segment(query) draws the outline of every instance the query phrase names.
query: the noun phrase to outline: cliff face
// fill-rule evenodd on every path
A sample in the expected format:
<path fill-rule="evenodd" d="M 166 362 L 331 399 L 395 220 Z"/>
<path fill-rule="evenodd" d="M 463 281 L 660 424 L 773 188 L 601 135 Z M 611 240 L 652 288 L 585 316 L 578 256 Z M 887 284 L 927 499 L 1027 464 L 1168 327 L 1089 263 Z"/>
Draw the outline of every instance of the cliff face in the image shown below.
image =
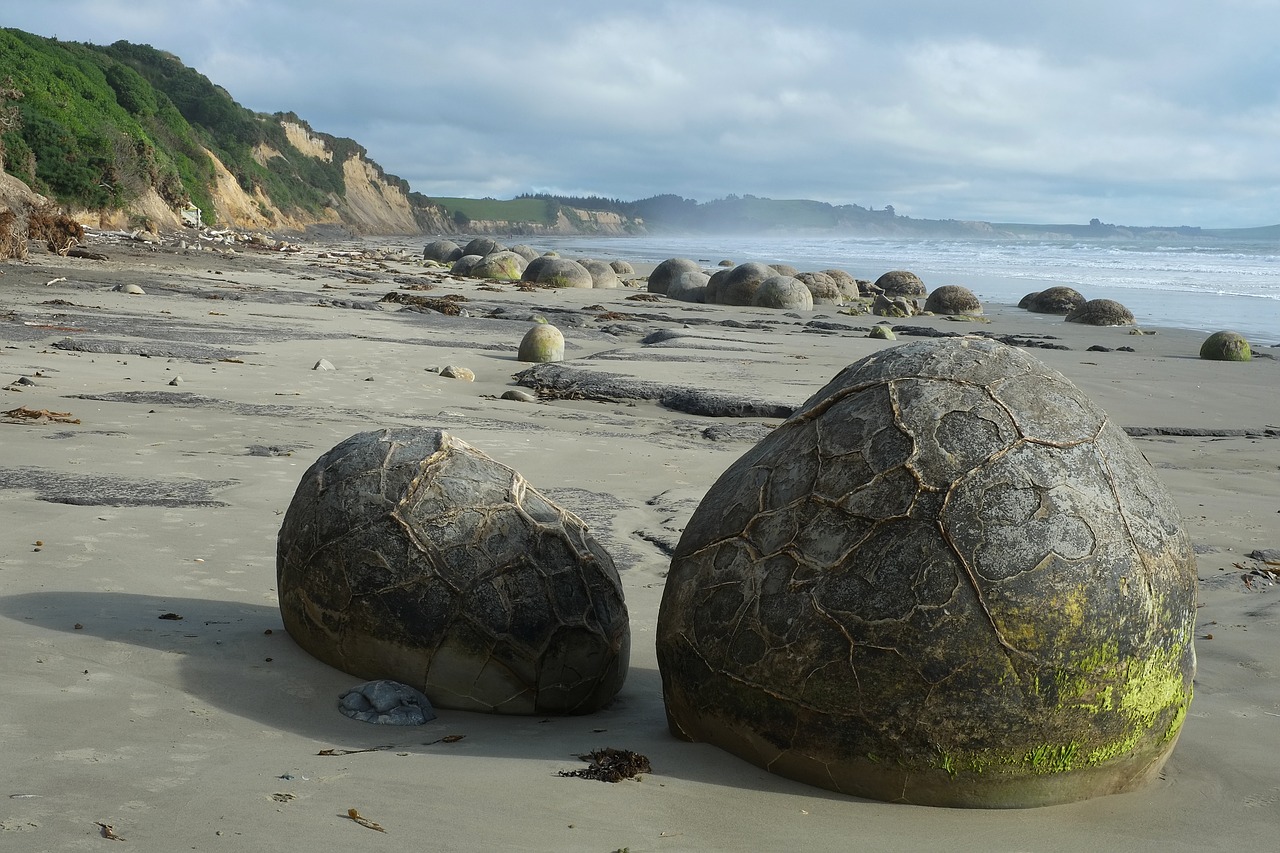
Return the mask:
<path fill-rule="evenodd" d="M 555 222 L 551 224 L 496 219 L 492 220 L 471 219 L 463 230 L 467 233 L 494 235 L 564 236 L 569 235 L 629 236 L 645 233 L 643 220 L 628 218 L 611 212 L 562 207 L 558 212 Z M 458 227 L 450 223 L 449 230 L 438 233 L 449 233 L 458 231 Z"/>

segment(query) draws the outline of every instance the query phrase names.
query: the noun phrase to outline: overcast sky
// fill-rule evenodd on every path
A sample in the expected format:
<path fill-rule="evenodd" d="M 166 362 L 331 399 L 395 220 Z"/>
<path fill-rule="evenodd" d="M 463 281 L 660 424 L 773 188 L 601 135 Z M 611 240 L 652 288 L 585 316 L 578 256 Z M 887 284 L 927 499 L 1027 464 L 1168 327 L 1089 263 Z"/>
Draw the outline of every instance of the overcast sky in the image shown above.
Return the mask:
<path fill-rule="evenodd" d="M 894 207 L 901 216 L 1022 222 L 1110 222 L 1140 225 L 1255 226 L 1280 222 L 1280 0 L 1078 0 L 1044 3 L 1021 0 L 766 0 L 626 0 L 462 0 L 0 0 L 0 24 L 64 40 L 108 44 L 121 39 L 171 51 L 257 112 L 294 111 L 318 130 L 354 139 L 381 165 L 426 195 L 509 198 L 526 191 L 636 199 L 669 192 L 705 201 L 732 193 Z"/>

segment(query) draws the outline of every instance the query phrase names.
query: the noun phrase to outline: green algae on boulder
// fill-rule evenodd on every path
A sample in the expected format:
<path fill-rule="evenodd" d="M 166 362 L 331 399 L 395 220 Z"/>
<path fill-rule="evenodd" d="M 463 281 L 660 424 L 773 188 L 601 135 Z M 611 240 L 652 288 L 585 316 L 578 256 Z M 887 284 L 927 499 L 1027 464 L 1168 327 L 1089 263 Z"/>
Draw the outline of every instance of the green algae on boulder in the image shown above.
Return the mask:
<path fill-rule="evenodd" d="M 1209 336 L 1202 344 L 1199 354 L 1201 359 L 1225 361 L 1248 361 L 1252 357 L 1250 345 L 1244 337 L 1234 331 L 1218 331 Z"/>
<path fill-rule="evenodd" d="M 543 363 L 564 361 L 565 340 L 561 331 L 554 326 L 544 322 L 531 327 L 523 337 L 518 348 L 518 360 L 522 362 Z"/>
<path fill-rule="evenodd" d="M 357 433 L 326 452 L 304 473 L 282 522 L 277 545 L 277 580 L 283 624 L 299 646 L 323 662 L 363 679 L 392 679 L 423 691 L 437 707 L 511 714 L 575 714 L 593 712 L 611 701 L 624 681 L 628 666 L 629 626 L 620 579 L 612 561 L 579 518 L 551 502 L 514 471 L 440 429 L 406 428 Z"/>
<path fill-rule="evenodd" d="M 848 794 L 918 804 L 972 807 L 1022 807 L 1064 802 L 1133 789 L 1156 775 L 1172 750 L 1192 696 L 1196 561 L 1173 501 L 1128 436 L 1067 379 L 1016 348 L 985 339 L 943 338 L 884 349 L 848 367 L 722 475 L 695 510 L 674 553 L 657 621 L 657 650 L 670 729 L 682 739 L 710 742 L 781 775 Z"/>

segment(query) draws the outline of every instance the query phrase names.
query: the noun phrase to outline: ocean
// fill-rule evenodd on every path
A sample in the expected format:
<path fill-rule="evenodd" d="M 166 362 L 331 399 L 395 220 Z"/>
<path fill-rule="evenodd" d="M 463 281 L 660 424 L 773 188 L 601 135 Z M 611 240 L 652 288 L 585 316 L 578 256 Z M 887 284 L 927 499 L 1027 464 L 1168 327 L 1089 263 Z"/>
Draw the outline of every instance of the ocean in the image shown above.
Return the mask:
<path fill-rule="evenodd" d="M 671 257 L 692 258 L 712 268 L 722 259 L 790 264 L 803 271 L 839 267 L 859 278 L 874 280 L 883 272 L 902 268 L 917 273 L 930 289 L 951 283 L 967 286 L 984 302 L 1016 305 L 1025 294 L 1059 284 L 1074 287 L 1087 298 L 1109 298 L 1125 304 L 1134 314 L 1140 326 L 1181 328 L 1209 332 L 1232 329 L 1258 346 L 1280 344 L 1280 241 L 1253 242 L 1210 239 L 1178 241 L 982 240 L 815 237 L 646 236 L 642 237 L 541 237 L 528 241 L 540 248 L 554 249 L 566 255 L 656 263 Z"/>

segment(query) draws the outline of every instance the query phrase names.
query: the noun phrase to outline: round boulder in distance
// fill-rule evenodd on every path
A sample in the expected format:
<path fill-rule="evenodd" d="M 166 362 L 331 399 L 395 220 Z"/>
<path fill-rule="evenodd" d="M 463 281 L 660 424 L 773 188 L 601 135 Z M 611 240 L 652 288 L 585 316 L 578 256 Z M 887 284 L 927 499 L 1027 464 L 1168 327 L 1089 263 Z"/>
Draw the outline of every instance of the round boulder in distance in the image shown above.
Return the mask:
<path fill-rule="evenodd" d="M 505 246 L 499 242 L 491 238 L 485 237 L 476 237 L 467 243 L 463 249 L 463 255 L 469 255 L 474 254 L 482 256 L 505 250 Z"/>
<path fill-rule="evenodd" d="M 1231 331 L 1218 331 L 1209 336 L 1202 344 L 1199 353 L 1201 359 L 1225 361 L 1247 361 L 1251 359 L 1251 349 L 1247 340 L 1241 334 Z"/>
<path fill-rule="evenodd" d="M 840 288 L 835 279 L 825 272 L 801 272 L 795 277 L 807 286 L 811 294 L 814 305 L 840 305 L 845 301 Z"/>
<path fill-rule="evenodd" d="M 1135 319 L 1132 313 L 1122 304 L 1116 301 L 1108 299 L 1094 299 L 1086 302 L 1074 309 L 1066 315 L 1065 321 L 1097 326 L 1110 326 L 1131 325 L 1135 323 Z"/>
<path fill-rule="evenodd" d="M 518 348 L 518 360 L 522 362 L 540 363 L 564 361 L 565 340 L 562 332 L 554 326 L 546 323 L 539 323 L 530 328 L 523 337 Z"/>
<path fill-rule="evenodd" d="M 524 280 L 539 284 L 561 288 L 592 288 L 594 284 L 591 273 L 577 261 L 561 258 L 542 257 L 530 263 L 523 276 Z"/>
<path fill-rule="evenodd" d="M 855 300 L 861 296 L 856 279 L 845 270 L 831 268 L 820 271 L 833 279 L 839 289 L 843 301 Z"/>
<path fill-rule="evenodd" d="M 452 263 L 461 257 L 464 253 L 457 243 L 443 238 L 427 244 L 424 249 L 423 258 L 427 260 L 432 260 L 442 263 Z"/>
<path fill-rule="evenodd" d="M 1155 777 L 1173 748 L 1192 698 L 1197 562 L 1175 504 L 1131 438 L 1067 379 L 1015 347 L 979 338 L 943 338 L 886 348 L 846 368 L 720 476 L 692 515 L 673 555 L 657 621 L 657 653 L 669 726 L 679 738 L 709 742 L 781 775 L 851 795 L 926 805 L 978 807 L 1038 806 L 1129 790 Z"/>
<path fill-rule="evenodd" d="M 753 295 L 752 306 L 784 310 L 799 310 L 808 311 L 813 310 L 813 299 L 809 289 L 804 282 L 790 275 L 778 274 L 765 279 Z"/>
<path fill-rule="evenodd" d="M 618 276 L 631 275 L 635 275 L 635 270 L 632 264 L 626 260 L 616 259 L 610 262 L 610 266 Z"/>
<path fill-rule="evenodd" d="M 922 297 L 927 296 L 927 290 L 921 279 L 915 274 L 909 271 L 897 270 L 884 273 L 875 281 L 876 287 L 887 296 Z"/>
<path fill-rule="evenodd" d="M 502 250 L 485 256 L 476 264 L 472 268 L 468 274 L 472 277 L 509 281 L 516 281 L 521 279 L 527 263 L 522 256 L 512 251 Z"/>
<path fill-rule="evenodd" d="M 705 301 L 708 283 L 711 277 L 701 271 L 691 271 L 687 270 L 681 272 L 670 280 L 666 294 L 668 298 L 682 302 L 701 303 Z"/>
<path fill-rule="evenodd" d="M 450 274 L 461 277 L 470 277 L 474 269 L 483 259 L 482 255 L 470 254 L 466 254 L 456 260 L 452 265 L 450 269 Z"/>
<path fill-rule="evenodd" d="M 671 258 L 659 263 L 649 275 L 647 281 L 647 292 L 666 295 L 670 283 L 677 275 L 683 272 L 702 272 L 701 266 L 695 261 L 684 258 Z"/>
<path fill-rule="evenodd" d="M 621 283 L 611 265 L 605 262 L 591 259 L 583 259 L 578 261 L 588 272 L 591 276 L 594 289 L 616 289 L 621 287 Z"/>
<path fill-rule="evenodd" d="M 714 278 L 719 279 L 714 288 L 715 300 L 717 304 L 736 306 L 752 306 L 756 291 L 765 280 L 777 274 L 771 267 L 759 262 L 746 262 L 718 272 Z M 712 293 L 712 286 L 709 282 L 708 296 Z"/>
<path fill-rule="evenodd" d="M 947 315 L 975 315 L 983 313 L 981 303 L 973 292 L 966 287 L 958 285 L 944 285 L 933 290 L 927 298 L 924 311 Z"/>
<path fill-rule="evenodd" d="M 1029 294 L 1020 301 L 1019 306 L 1033 312 L 1062 315 L 1066 315 L 1083 305 L 1087 301 L 1083 295 L 1073 288 L 1066 286 L 1054 286 L 1041 291 Z"/>
<path fill-rule="evenodd" d="M 277 570 L 280 607 L 286 629 L 302 648 L 325 663 L 364 679 L 391 679 L 423 691 L 437 707 L 514 714 L 584 714 L 608 704 L 625 680 L 629 651 L 629 628 L 620 580 L 610 558 L 577 517 L 554 504 L 513 471 L 442 430 L 408 428 L 357 433 L 322 455 L 304 474 L 287 511 L 278 537 Z"/>

